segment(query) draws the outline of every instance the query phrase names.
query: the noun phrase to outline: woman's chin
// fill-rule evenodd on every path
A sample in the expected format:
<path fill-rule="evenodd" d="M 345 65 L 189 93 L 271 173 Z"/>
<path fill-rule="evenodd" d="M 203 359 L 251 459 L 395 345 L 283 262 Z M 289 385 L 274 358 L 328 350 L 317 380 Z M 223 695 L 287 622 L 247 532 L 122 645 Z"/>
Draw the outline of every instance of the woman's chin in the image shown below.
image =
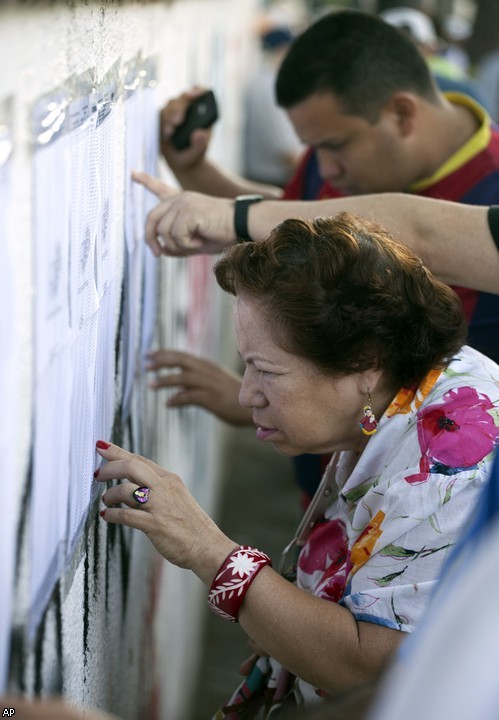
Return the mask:
<path fill-rule="evenodd" d="M 288 456 L 298 456 L 308 451 L 302 448 L 298 448 L 284 441 L 276 441 L 272 441 L 271 443 L 274 449 L 280 454 Z"/>

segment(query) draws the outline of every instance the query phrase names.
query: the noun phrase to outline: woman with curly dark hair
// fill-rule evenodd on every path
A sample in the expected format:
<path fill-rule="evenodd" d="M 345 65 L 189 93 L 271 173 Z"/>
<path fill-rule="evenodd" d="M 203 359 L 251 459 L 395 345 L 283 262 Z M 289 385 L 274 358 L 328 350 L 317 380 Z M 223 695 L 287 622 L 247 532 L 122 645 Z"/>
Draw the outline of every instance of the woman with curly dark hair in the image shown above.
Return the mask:
<path fill-rule="evenodd" d="M 223 254 L 214 271 L 221 288 L 235 295 L 234 318 L 239 349 L 246 366 L 240 397 L 241 405 L 251 408 L 258 438 L 286 454 L 333 453 L 301 540 L 294 584 L 271 569 L 269 559 L 262 551 L 248 548 L 227 537 L 201 509 L 177 476 L 102 440 L 97 449 L 107 463 L 98 471 L 98 479 L 127 478 L 131 482 L 110 487 L 103 496 L 105 520 L 144 530 L 165 559 L 193 571 L 209 588 L 209 604 L 221 617 L 242 623 L 259 658 L 249 683 L 228 703 L 237 704 L 250 692 L 255 673 L 273 676 L 274 702 L 281 700 L 285 666 L 292 675 L 295 697 L 306 702 L 340 694 L 376 677 L 405 635 L 416 628 L 437 580 L 443 561 L 457 539 L 490 472 L 492 452 L 499 440 L 499 366 L 465 344 L 466 325 L 457 296 L 424 267 L 419 259 L 375 224 L 345 214 L 310 221 L 286 219 L 262 242 L 237 244 Z M 225 716 L 240 717 L 232 707 Z"/>

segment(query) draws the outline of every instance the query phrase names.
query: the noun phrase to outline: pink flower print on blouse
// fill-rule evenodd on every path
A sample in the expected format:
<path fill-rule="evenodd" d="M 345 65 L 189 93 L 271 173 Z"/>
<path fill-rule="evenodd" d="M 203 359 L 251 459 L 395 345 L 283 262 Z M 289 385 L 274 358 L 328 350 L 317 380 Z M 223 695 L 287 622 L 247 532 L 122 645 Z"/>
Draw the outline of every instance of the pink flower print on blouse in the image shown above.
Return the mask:
<path fill-rule="evenodd" d="M 472 468 L 493 450 L 499 439 L 499 429 L 489 411 L 495 407 L 487 396 L 478 394 L 474 388 L 462 387 L 450 391 L 444 395 L 442 403 L 430 405 L 418 414 L 418 439 L 423 454 L 420 460 L 420 472 L 405 479 L 410 483 L 426 482 L 429 473 L 452 474 L 453 471 Z"/>
<path fill-rule="evenodd" d="M 348 540 L 344 523 L 340 520 L 333 520 L 318 523 L 314 528 L 299 556 L 298 571 L 300 586 L 315 595 L 338 603 L 343 595 L 351 565 L 348 559 Z"/>
<path fill-rule="evenodd" d="M 425 482 L 428 480 L 431 470 L 430 463 L 429 459 L 427 455 L 421 455 L 419 463 L 419 468 L 420 472 L 406 477 L 405 480 L 410 484 L 414 485 Z"/>

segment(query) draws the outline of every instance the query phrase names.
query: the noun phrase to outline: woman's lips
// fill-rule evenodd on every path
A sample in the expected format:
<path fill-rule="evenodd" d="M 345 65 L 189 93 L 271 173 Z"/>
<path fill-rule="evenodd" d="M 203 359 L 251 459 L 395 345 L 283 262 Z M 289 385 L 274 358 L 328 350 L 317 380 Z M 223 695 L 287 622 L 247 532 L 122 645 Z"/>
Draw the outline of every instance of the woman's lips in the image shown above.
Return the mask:
<path fill-rule="evenodd" d="M 265 440 L 276 432 L 278 431 L 274 428 L 269 428 L 257 425 L 256 430 L 256 436 L 258 440 Z"/>

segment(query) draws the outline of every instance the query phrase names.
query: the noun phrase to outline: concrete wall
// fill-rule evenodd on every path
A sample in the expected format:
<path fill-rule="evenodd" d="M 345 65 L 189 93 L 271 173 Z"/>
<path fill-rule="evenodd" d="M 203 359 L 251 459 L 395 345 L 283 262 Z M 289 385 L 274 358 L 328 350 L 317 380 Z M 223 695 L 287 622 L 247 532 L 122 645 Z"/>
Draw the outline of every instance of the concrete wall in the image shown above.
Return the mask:
<path fill-rule="evenodd" d="M 240 156 L 240 97 L 254 50 L 249 32 L 257 0 L 185 0 L 181 2 L 54 2 L 9 2 L 0 7 L 0 223 L 0 474 L 8 489 L 0 510 L 1 575 L 0 606 L 0 688 L 29 695 L 60 693 L 79 704 L 107 709 L 125 718 L 178 720 L 189 715 L 188 697 L 197 673 L 197 642 L 205 607 L 201 583 L 159 560 L 145 536 L 104 524 L 98 517 L 98 490 L 92 485 L 90 468 L 98 461 L 90 447 L 78 449 L 83 437 L 107 437 L 152 457 L 171 470 L 180 473 L 207 511 L 216 513 L 219 452 L 222 440 L 220 426 L 196 410 L 166 413 L 162 399 L 152 395 L 140 367 L 142 333 L 154 331 L 154 342 L 220 358 L 228 314 L 211 278 L 211 259 L 153 261 L 142 246 L 143 218 L 152 201 L 131 187 L 127 176 L 131 165 L 153 169 L 156 151 L 156 110 L 169 97 L 193 83 L 214 87 L 223 110 L 210 152 L 227 167 L 237 170 Z M 100 318 L 90 345 L 72 325 L 72 378 L 51 374 L 57 390 L 66 382 L 59 408 L 50 403 L 51 392 L 40 373 L 40 270 L 52 236 L 45 223 L 53 222 L 54 233 L 63 232 L 63 256 L 68 263 L 79 247 L 77 215 L 90 216 L 96 230 L 91 240 L 97 291 L 93 319 Z M 41 100 L 66 94 L 70 103 L 85 95 L 103 98 L 109 85 L 116 90 L 104 121 L 95 114 L 88 169 L 84 145 L 75 151 L 68 131 L 69 150 L 55 170 L 44 161 L 35 122 Z M 62 525 L 68 529 L 56 547 L 57 572 L 38 595 L 33 593 L 42 534 Z M 79 364 L 94 364 L 104 344 L 109 365 L 95 367 L 89 384 L 93 426 L 87 429 L 88 407 L 65 401 L 68 392 L 75 399 Z M 158 323 L 141 316 L 143 297 L 148 293 L 158 301 Z M 104 236 L 111 244 L 107 282 L 99 287 Z M 67 510 L 75 493 L 82 493 L 76 521 Z M 89 192 L 77 175 L 83 166 L 93 179 Z M 100 403 L 99 382 L 114 391 Z M 40 412 L 39 397 L 48 397 L 46 413 Z M 132 390 L 129 402 L 124 402 L 128 381 Z M 46 147 L 57 148 L 58 136 Z"/>

